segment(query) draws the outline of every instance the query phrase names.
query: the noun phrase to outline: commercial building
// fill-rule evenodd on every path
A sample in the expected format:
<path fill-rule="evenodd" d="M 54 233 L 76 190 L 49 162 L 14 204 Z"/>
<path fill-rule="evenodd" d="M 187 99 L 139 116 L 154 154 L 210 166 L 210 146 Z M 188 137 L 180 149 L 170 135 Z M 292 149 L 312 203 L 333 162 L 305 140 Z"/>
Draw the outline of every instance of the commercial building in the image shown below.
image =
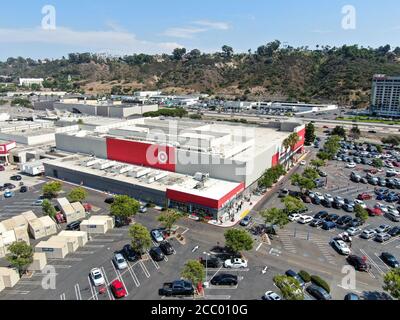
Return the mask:
<path fill-rule="evenodd" d="M 239 198 L 245 190 L 256 186 L 257 181 L 268 168 L 289 161 L 292 155 L 303 151 L 305 128 L 303 124 L 295 122 L 272 122 L 257 126 L 240 126 L 219 122 L 213 123 L 153 118 L 140 118 L 113 124 L 109 127 L 94 127 L 90 130 L 56 133 L 56 150 L 71 153 L 70 157 L 44 161 L 46 175 L 109 192 L 120 194 L 127 194 L 145 201 L 151 201 L 160 205 L 168 205 L 189 212 L 194 212 L 215 218 L 224 218 L 228 216 L 233 202 Z M 299 140 L 295 147 L 287 151 L 283 146 L 283 142 L 291 133 L 298 133 Z"/>
<path fill-rule="evenodd" d="M 251 108 L 256 109 L 262 112 L 271 114 L 276 113 L 287 113 L 287 112 L 299 114 L 303 114 L 315 112 L 327 112 L 338 109 L 338 105 L 328 104 L 316 104 L 296 102 L 262 102 Z"/>
<path fill-rule="evenodd" d="M 20 78 L 19 81 L 19 85 L 22 86 L 28 86 L 28 87 L 32 85 L 37 85 L 42 86 L 44 79 L 42 78 Z"/>
<path fill-rule="evenodd" d="M 400 76 L 394 77 L 383 75 L 374 75 L 372 85 L 372 97 L 370 111 L 371 114 L 376 116 L 393 117 L 400 117 Z"/>
<path fill-rule="evenodd" d="M 64 99 L 59 102 L 53 102 L 53 108 L 62 111 L 68 111 L 74 113 L 105 117 L 118 118 L 127 118 L 131 116 L 137 115 L 141 115 L 144 113 L 158 110 L 158 105 L 154 104 L 134 104 L 130 103 L 124 104 L 120 101 L 109 101 L 87 100 L 82 100 L 75 98 L 71 99 Z"/>

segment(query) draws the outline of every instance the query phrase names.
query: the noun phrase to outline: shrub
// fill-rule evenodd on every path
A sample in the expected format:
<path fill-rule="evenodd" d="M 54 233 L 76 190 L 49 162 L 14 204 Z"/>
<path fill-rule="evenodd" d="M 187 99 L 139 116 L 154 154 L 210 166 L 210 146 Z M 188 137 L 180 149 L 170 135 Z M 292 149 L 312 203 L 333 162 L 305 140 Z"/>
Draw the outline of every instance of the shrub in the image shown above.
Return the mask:
<path fill-rule="evenodd" d="M 305 283 L 309 283 L 311 281 L 311 277 L 309 273 L 303 270 L 302 270 L 298 273 L 301 278 L 302 278 Z"/>
<path fill-rule="evenodd" d="M 323 288 L 329 293 L 330 293 L 330 288 L 327 282 L 318 276 L 314 275 L 312 276 L 311 277 L 311 282 Z"/>

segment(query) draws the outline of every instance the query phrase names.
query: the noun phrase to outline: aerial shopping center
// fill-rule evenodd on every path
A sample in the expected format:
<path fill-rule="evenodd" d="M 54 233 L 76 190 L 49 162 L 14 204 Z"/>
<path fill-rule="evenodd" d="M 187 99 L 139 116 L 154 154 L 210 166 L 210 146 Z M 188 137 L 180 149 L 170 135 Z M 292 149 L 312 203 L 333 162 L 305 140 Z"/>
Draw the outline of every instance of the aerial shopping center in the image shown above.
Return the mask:
<path fill-rule="evenodd" d="M 141 118 L 129 120 L 114 120 L 94 118 L 87 120 L 79 130 L 67 130 L 55 134 L 57 151 L 68 154 L 64 157 L 44 162 L 46 175 L 55 178 L 116 194 L 126 194 L 145 202 L 152 202 L 158 205 L 178 208 L 185 212 L 215 219 L 226 219 L 234 203 L 257 185 L 257 181 L 267 169 L 280 163 L 291 161 L 292 155 L 303 152 L 305 129 L 303 124 L 295 122 L 271 122 L 256 126 L 244 126 L 222 122 L 210 122 L 187 120 L 173 120 L 161 118 Z M 286 150 L 283 146 L 284 140 L 293 133 L 299 134 L 299 141 L 292 149 Z"/>

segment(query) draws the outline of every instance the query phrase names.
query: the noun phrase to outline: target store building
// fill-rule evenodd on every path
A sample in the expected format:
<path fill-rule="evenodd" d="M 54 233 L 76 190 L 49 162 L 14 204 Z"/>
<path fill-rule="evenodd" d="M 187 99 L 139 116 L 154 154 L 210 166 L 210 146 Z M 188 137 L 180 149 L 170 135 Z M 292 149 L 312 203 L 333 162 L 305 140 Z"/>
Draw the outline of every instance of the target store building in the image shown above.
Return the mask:
<path fill-rule="evenodd" d="M 209 123 L 197 121 L 180 121 L 155 118 L 142 118 L 122 122 L 118 125 L 113 124 L 112 128 L 97 127 L 92 130 L 85 130 L 56 134 L 56 146 L 58 150 L 71 153 L 71 160 L 53 160 L 45 162 L 46 174 L 113 193 L 128 194 L 138 199 L 172 207 L 191 213 L 212 217 L 216 219 L 226 215 L 235 201 L 247 190 L 257 186 L 257 181 L 268 168 L 289 161 L 293 154 L 302 152 L 304 145 L 305 126 L 294 122 L 273 122 L 258 126 L 244 126 L 218 123 Z M 293 149 L 285 150 L 282 145 L 284 140 L 295 131 L 299 136 L 299 141 Z M 86 164 L 82 164 L 82 159 L 86 159 Z M 92 161 L 94 165 L 86 165 Z"/>

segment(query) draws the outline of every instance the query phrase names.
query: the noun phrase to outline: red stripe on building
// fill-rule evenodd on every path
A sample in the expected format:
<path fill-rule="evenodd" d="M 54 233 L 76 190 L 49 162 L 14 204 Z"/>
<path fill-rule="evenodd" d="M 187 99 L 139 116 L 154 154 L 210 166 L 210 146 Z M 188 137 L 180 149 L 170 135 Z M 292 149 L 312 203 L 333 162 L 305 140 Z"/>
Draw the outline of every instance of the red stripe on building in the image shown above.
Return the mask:
<path fill-rule="evenodd" d="M 174 147 L 162 146 L 134 141 L 116 139 L 114 138 L 106 138 L 107 148 L 107 159 L 137 165 L 143 166 L 174 172 L 176 168 L 176 150 Z"/>
<path fill-rule="evenodd" d="M 306 131 L 305 127 L 299 131 L 298 134 L 300 139 L 299 141 L 293 149 L 294 150 L 296 150 L 303 146 L 304 146 L 305 140 L 305 131 Z"/>
<path fill-rule="evenodd" d="M 272 158 L 272 162 L 271 167 L 274 167 L 278 165 L 279 163 L 279 158 L 280 154 L 279 152 L 275 154 Z"/>
<path fill-rule="evenodd" d="M 220 199 L 213 199 L 196 195 L 191 194 L 175 190 L 167 189 L 166 194 L 167 198 L 170 200 L 183 203 L 188 203 L 197 204 L 206 207 L 215 209 L 219 209 L 223 207 L 223 205 L 229 201 L 237 195 L 244 190 L 244 183 L 240 183 L 240 184 Z"/>

